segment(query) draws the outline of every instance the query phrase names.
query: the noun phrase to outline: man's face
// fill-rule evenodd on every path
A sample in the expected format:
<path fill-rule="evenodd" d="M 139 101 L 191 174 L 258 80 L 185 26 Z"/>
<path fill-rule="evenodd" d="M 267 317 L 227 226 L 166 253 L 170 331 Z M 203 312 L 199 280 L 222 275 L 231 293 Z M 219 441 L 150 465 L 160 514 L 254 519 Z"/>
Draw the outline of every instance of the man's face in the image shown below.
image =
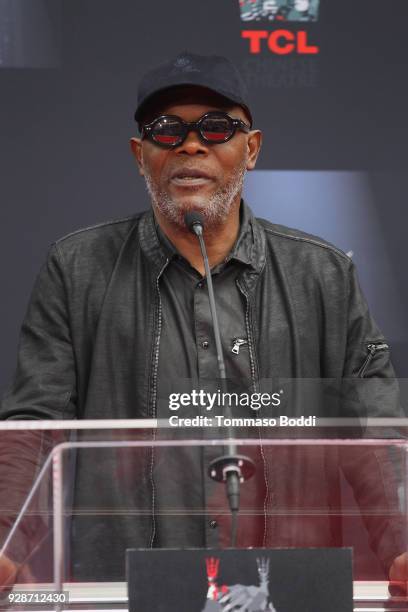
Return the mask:
<path fill-rule="evenodd" d="M 259 132 L 246 133 L 237 130 L 234 136 L 227 142 L 219 144 L 210 144 L 202 141 L 197 132 L 191 131 L 184 142 L 173 149 L 164 149 L 146 139 L 132 139 L 132 148 L 136 156 L 141 174 L 145 177 L 147 187 L 152 200 L 153 207 L 158 211 L 170 222 L 184 229 L 184 214 L 192 210 L 200 212 L 203 216 L 207 227 L 216 226 L 226 221 L 233 210 L 239 206 L 244 176 L 247 170 L 254 167 L 260 144 Z M 177 100 L 161 108 L 155 115 L 177 115 L 187 122 L 197 121 L 206 112 L 225 109 L 212 103 L 211 97 L 196 94 L 182 97 L 183 102 Z M 233 107 L 227 110 L 231 117 L 241 119 L 248 124 L 248 119 L 241 107 Z M 251 134 L 257 134 L 255 139 Z"/>

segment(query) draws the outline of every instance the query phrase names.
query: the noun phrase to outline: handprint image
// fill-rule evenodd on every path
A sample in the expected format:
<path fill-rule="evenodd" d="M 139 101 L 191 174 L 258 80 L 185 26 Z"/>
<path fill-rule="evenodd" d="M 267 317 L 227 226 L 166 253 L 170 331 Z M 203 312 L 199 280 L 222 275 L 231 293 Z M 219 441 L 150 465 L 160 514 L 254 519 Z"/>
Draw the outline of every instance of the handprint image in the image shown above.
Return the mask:
<path fill-rule="evenodd" d="M 202 612 L 277 612 L 273 605 L 269 600 L 269 560 L 264 558 L 257 559 L 257 564 L 259 580 L 259 586 L 249 586 L 238 584 L 230 586 L 224 585 L 218 587 L 217 578 L 219 566 L 219 559 L 213 558 L 206 559 L 208 587 L 206 604 Z"/>

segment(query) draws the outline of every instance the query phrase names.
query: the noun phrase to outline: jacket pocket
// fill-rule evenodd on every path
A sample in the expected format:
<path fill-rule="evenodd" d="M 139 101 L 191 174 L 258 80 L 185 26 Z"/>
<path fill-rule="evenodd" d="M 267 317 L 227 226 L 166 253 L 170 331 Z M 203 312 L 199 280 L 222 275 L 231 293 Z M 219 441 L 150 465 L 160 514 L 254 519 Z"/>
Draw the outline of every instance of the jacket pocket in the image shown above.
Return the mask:
<path fill-rule="evenodd" d="M 366 372 L 368 368 L 372 361 L 379 352 L 389 351 L 389 345 L 382 341 L 371 342 L 366 344 L 367 355 L 363 363 L 358 372 L 358 378 L 364 378 Z"/>

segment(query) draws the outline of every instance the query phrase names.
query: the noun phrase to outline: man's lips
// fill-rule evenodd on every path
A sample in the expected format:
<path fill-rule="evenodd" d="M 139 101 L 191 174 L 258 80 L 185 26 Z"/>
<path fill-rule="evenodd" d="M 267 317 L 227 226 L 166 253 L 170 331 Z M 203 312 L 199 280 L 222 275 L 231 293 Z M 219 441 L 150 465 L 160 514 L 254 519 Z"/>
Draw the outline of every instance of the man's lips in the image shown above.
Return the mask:
<path fill-rule="evenodd" d="M 173 185 L 180 187 L 189 188 L 194 188 L 202 186 L 209 183 L 213 179 L 209 174 L 202 170 L 196 169 L 191 169 L 186 168 L 182 169 L 178 169 L 171 174 L 170 181 Z"/>
<path fill-rule="evenodd" d="M 171 180 L 176 179 L 189 179 L 202 178 L 210 180 L 213 178 L 209 174 L 202 170 L 196 169 L 182 168 L 175 171 L 171 174 Z"/>

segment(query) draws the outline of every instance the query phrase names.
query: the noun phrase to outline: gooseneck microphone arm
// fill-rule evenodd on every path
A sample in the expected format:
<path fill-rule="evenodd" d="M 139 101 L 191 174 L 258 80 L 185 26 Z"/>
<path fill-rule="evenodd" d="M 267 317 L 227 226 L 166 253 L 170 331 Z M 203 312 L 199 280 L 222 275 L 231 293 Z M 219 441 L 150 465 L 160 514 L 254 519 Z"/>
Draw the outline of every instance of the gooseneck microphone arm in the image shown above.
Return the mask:
<path fill-rule="evenodd" d="M 218 365 L 220 377 L 224 385 L 226 380 L 226 372 L 221 341 L 217 314 L 211 274 L 207 253 L 203 237 L 203 228 L 202 224 L 195 222 L 192 227 L 193 231 L 198 238 L 203 259 L 204 262 L 205 274 L 207 280 L 210 308 L 213 324 L 216 349 Z"/>
<path fill-rule="evenodd" d="M 232 517 L 231 545 L 236 546 L 237 521 L 239 509 L 240 491 L 240 483 L 250 478 L 255 470 L 255 465 L 248 457 L 237 454 L 237 449 L 234 439 L 233 427 L 228 426 L 228 436 L 229 440 L 226 449 L 226 454 L 210 463 L 209 470 L 210 477 L 217 481 L 226 483 L 226 490 Z M 227 391 L 226 371 L 217 314 L 211 273 L 203 235 L 204 219 L 200 213 L 192 211 L 185 214 L 184 219 L 186 225 L 198 238 L 203 259 L 208 291 L 211 315 L 213 324 L 218 366 L 224 398 Z M 226 403 L 226 415 L 229 420 L 232 416 L 230 403 Z"/>

